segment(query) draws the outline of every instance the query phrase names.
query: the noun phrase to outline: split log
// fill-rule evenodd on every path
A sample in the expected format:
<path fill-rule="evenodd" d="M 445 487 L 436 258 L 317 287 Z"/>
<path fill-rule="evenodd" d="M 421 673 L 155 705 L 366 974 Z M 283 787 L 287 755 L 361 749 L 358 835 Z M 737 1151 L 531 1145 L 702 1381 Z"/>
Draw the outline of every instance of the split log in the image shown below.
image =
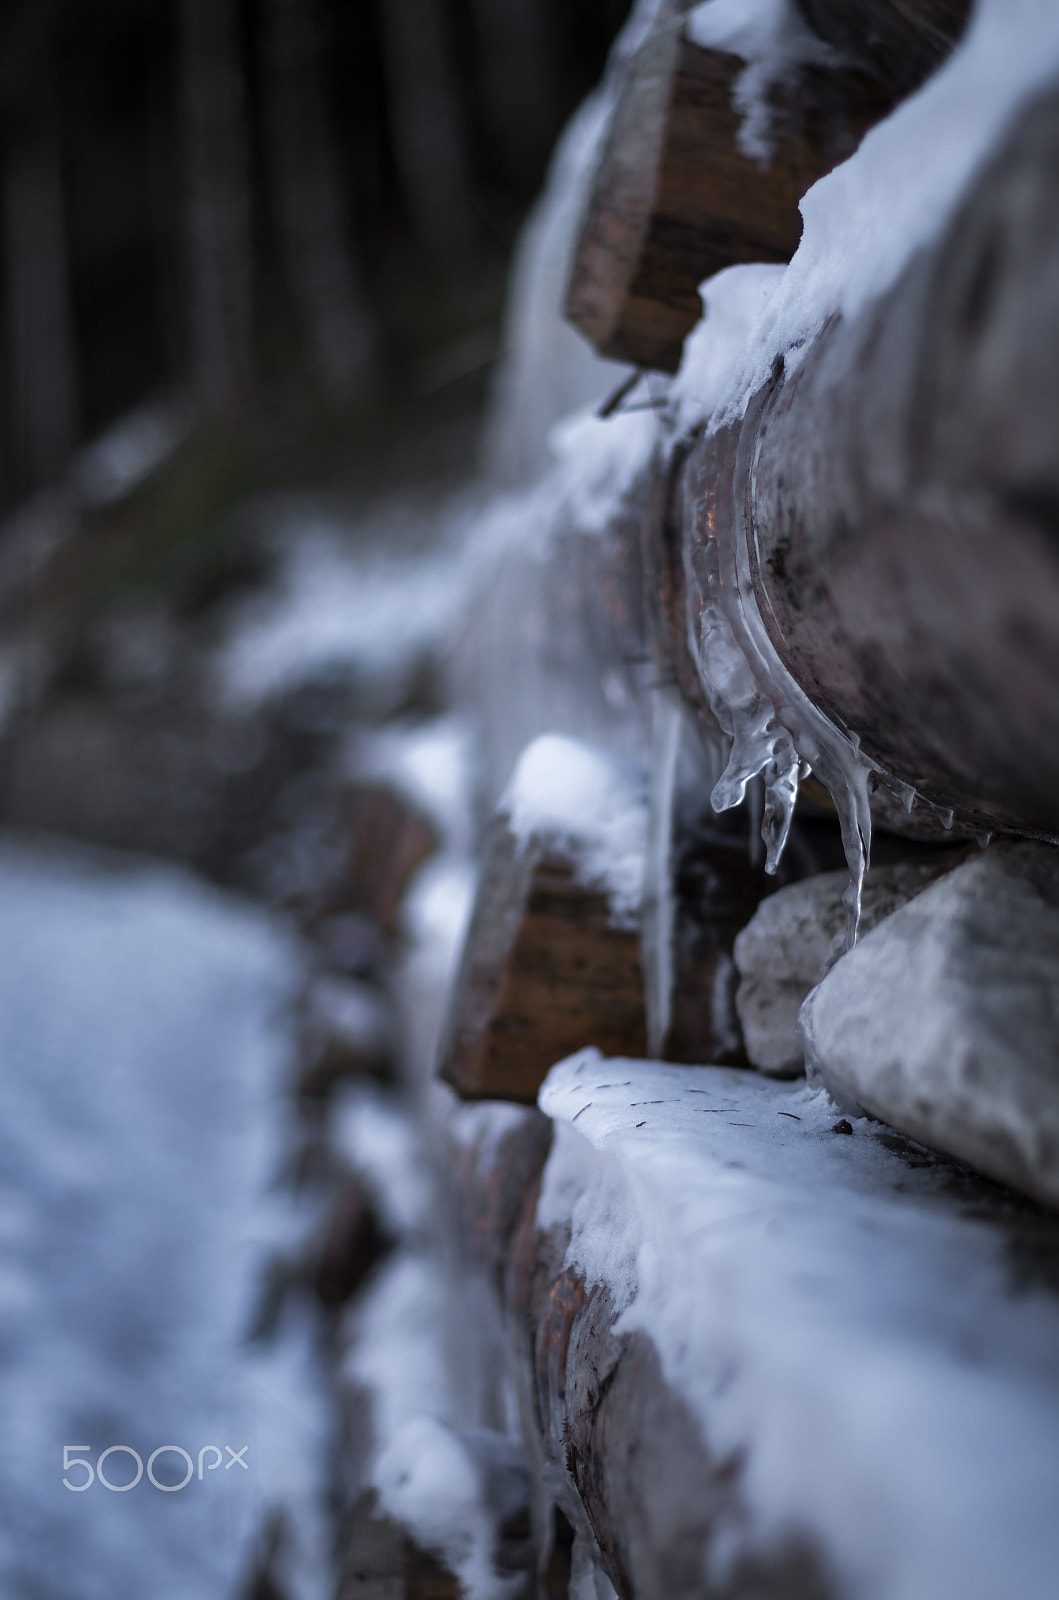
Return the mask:
<path fill-rule="evenodd" d="M 747 544 L 757 608 L 780 659 L 806 693 L 834 722 L 859 736 L 861 748 L 880 770 L 976 829 L 1059 836 L 1059 421 L 1059 108 L 1059 90 L 1052 88 L 1026 108 L 937 243 L 917 257 L 889 293 L 855 321 L 831 321 L 790 378 L 777 370 L 738 424 L 699 444 L 697 501 L 687 507 L 690 567 L 710 534 Z"/>
<path fill-rule="evenodd" d="M 651 33 L 629 63 L 577 246 L 565 313 L 603 355 L 649 368 L 676 371 L 685 337 L 702 315 L 697 286 L 716 271 L 736 263 L 788 261 L 798 244 L 802 225 L 797 203 L 811 184 L 854 151 L 864 133 L 893 103 L 863 72 L 809 66 L 773 91 L 775 147 L 772 159 L 763 165 L 738 147 L 741 114 L 733 106 L 733 86 L 746 65 L 737 57 L 699 48 L 684 37 L 682 17 L 671 18 Z"/>
<path fill-rule="evenodd" d="M 581 882 L 575 862 L 543 838 L 520 846 L 502 816 L 495 821 L 487 846 L 480 884 L 439 1059 L 439 1075 L 465 1098 L 505 1099 L 532 1104 L 551 1065 L 580 1048 L 593 1044 L 607 1053 L 641 1055 L 646 1049 L 643 986 L 637 929 L 614 925 L 606 891 Z"/>

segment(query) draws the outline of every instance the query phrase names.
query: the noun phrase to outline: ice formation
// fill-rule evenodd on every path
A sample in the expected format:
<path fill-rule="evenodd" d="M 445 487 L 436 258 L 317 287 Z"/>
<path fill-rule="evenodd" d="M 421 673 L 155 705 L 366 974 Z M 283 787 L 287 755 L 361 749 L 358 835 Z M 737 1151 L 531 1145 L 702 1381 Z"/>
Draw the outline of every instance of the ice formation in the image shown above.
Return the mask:
<path fill-rule="evenodd" d="M 829 316 L 854 316 L 890 287 L 916 252 L 937 236 L 1017 108 L 1059 69 L 1059 14 L 1048 0 L 981 0 L 965 40 L 930 81 L 866 136 L 856 154 L 812 187 L 800 202 L 805 226 L 799 248 L 787 269 L 754 265 L 730 268 L 702 286 L 705 317 L 690 337 L 671 394 L 671 426 L 684 435 L 703 425 L 711 433 L 744 417 L 778 359 L 791 371 Z M 863 756 L 856 731 L 835 727 L 805 696 L 780 662 L 753 598 L 747 542 L 753 531 L 736 528 L 732 549 L 714 535 L 707 543 L 698 575 L 705 603 L 695 647 L 711 708 L 731 744 L 727 768 L 712 796 L 718 810 L 741 802 L 749 779 L 762 773 L 766 790 L 764 826 L 768 870 L 774 870 L 785 843 L 801 777 L 811 768 L 829 789 L 838 811 L 851 878 L 848 900 L 850 943 L 856 938 L 860 891 L 870 849 L 869 787 L 881 777 L 911 810 L 915 791 L 880 772 Z M 688 20 L 695 41 L 742 55 L 759 74 L 755 82 L 773 81 L 798 59 L 798 47 L 784 0 L 757 0 L 736 10 L 727 0 L 708 0 Z M 952 827 L 952 812 L 935 806 L 942 827 Z"/>
<path fill-rule="evenodd" d="M 849 947 L 856 941 L 863 881 L 869 864 L 871 833 L 869 786 L 875 768 L 859 751 L 859 743 L 840 730 L 808 699 L 779 658 L 758 611 L 751 582 L 747 543 L 737 530 L 733 541 L 722 543 L 714 529 L 707 539 L 696 575 L 704 593 L 699 627 L 698 656 L 701 677 L 714 715 L 731 742 L 726 766 L 710 798 L 715 810 L 722 811 L 743 803 L 749 781 L 761 774 L 766 792 L 761 832 L 766 845 L 765 872 L 775 873 L 787 841 L 800 782 L 814 770 L 833 796 L 851 879 L 846 899 Z"/>

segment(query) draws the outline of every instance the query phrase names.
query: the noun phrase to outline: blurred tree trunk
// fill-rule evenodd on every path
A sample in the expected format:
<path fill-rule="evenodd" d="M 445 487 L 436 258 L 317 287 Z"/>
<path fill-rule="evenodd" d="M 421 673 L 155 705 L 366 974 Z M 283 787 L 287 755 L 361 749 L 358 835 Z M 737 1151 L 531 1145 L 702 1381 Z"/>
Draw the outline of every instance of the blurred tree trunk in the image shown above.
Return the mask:
<path fill-rule="evenodd" d="M 478 241 L 461 110 L 446 32 L 443 0 L 377 0 L 388 87 L 388 103 L 397 162 L 413 226 L 442 262 L 458 267 L 474 256 Z"/>
<path fill-rule="evenodd" d="M 305 327 L 317 372 L 333 394 L 348 394 L 366 377 L 373 359 L 373 328 L 346 227 L 341 183 L 321 66 L 321 20 L 318 0 L 263 0 L 263 55 L 265 71 L 265 130 L 285 272 Z"/>
<path fill-rule="evenodd" d="M 250 387 L 253 273 L 244 86 L 239 57 L 236 0 L 180 0 L 184 140 L 188 204 L 193 388 L 205 414 L 218 416 L 234 409 Z"/>
<path fill-rule="evenodd" d="M 4 164 L 3 193 L 12 403 L 14 412 L 17 493 L 60 481 L 78 441 L 77 363 L 71 302 L 66 217 L 57 116 L 50 96 L 42 113 L 9 144 Z"/>
<path fill-rule="evenodd" d="M 482 90 L 489 129 L 498 146 L 507 173 L 524 186 L 537 185 L 557 130 L 562 124 L 556 40 L 549 10 L 537 0 L 473 0 L 473 9 L 483 57 Z"/>

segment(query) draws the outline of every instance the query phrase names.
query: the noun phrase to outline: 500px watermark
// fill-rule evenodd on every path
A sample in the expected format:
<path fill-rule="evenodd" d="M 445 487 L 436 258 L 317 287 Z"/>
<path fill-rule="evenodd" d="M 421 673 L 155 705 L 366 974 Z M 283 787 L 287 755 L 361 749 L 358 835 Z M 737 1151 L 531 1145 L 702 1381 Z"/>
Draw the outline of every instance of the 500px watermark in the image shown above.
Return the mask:
<path fill-rule="evenodd" d="M 87 1491 L 95 1481 L 111 1492 L 124 1493 L 136 1487 L 144 1475 L 144 1462 L 139 1453 L 128 1445 L 113 1445 L 101 1451 L 94 1465 L 87 1455 L 92 1446 L 71 1444 L 63 1446 L 63 1487 L 75 1493 Z M 196 1461 L 188 1451 L 177 1445 L 168 1444 L 157 1447 L 149 1456 L 146 1465 L 147 1479 L 154 1488 L 165 1493 L 176 1493 L 186 1488 L 196 1475 Z M 206 1472 L 213 1471 L 223 1464 L 225 1472 L 237 1465 L 244 1471 L 250 1470 L 246 1459 L 248 1444 L 237 1450 L 208 1443 L 197 1452 L 197 1478 L 201 1482 Z M 180 1458 L 187 1468 L 179 1482 L 161 1482 L 155 1471 L 155 1464 L 165 1456 Z M 128 1482 L 114 1481 L 104 1472 L 105 1463 L 114 1456 L 127 1456 L 136 1470 Z M 71 1481 L 67 1474 L 78 1468 L 83 1469 L 83 1481 Z M 167 1475 L 173 1471 L 175 1465 L 169 1461 Z"/>

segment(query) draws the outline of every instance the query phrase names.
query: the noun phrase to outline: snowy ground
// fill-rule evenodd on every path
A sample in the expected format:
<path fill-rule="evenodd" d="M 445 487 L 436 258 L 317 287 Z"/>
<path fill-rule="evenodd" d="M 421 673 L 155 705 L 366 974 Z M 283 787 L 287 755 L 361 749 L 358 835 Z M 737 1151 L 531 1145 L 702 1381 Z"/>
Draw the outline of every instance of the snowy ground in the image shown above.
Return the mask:
<path fill-rule="evenodd" d="M 270 1256 L 296 1223 L 293 1201 L 279 1180 L 284 1160 L 284 1098 L 290 1044 L 285 1012 L 299 978 L 298 954 L 263 917 L 171 870 L 10 839 L 0 841 L 0 1351 L 0 1590 L 12 1600 L 83 1600 L 150 1594 L 153 1600 L 228 1600 L 247 1580 L 271 1518 L 286 1517 L 286 1592 L 305 1600 L 322 1594 L 321 1474 L 329 1440 L 306 1328 L 288 1318 L 272 1341 L 248 1344 Z M 63 1470 L 64 1449 L 91 1464 Z M 161 1446 L 180 1446 L 156 1458 L 150 1483 L 148 1459 Z"/>

